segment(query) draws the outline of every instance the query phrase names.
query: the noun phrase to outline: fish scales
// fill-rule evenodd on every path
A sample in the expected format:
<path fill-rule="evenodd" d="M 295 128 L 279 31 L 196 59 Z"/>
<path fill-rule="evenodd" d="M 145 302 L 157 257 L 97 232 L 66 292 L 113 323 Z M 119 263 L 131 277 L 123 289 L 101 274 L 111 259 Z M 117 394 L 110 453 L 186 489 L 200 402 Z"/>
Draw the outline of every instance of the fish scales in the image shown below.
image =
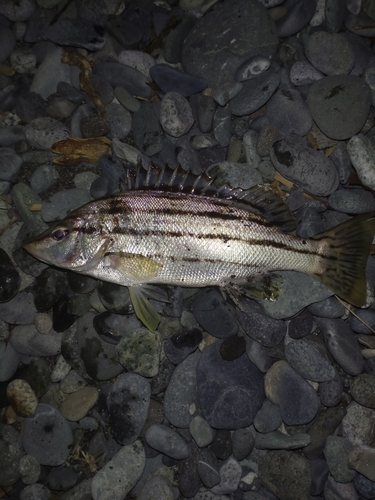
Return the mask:
<path fill-rule="evenodd" d="M 293 269 L 312 273 L 319 272 L 319 242 L 305 240 L 283 233 L 262 218 L 221 199 L 174 193 L 141 192 L 137 191 L 116 196 L 106 201 L 96 203 L 96 208 L 86 223 L 79 231 L 90 236 L 87 240 L 87 256 L 96 248 L 90 247 L 94 230 L 103 238 L 110 238 L 110 243 L 105 251 L 110 253 L 121 252 L 132 254 L 140 254 L 155 260 L 161 267 L 157 275 L 149 279 L 149 283 L 170 284 L 192 286 L 224 285 L 229 282 L 245 282 L 247 278 L 267 272 L 268 270 Z M 117 283 L 127 285 L 136 284 L 134 280 L 125 281 L 123 276 L 113 271 L 112 280 Z M 101 266 L 91 273 L 96 278 L 105 270 Z"/>

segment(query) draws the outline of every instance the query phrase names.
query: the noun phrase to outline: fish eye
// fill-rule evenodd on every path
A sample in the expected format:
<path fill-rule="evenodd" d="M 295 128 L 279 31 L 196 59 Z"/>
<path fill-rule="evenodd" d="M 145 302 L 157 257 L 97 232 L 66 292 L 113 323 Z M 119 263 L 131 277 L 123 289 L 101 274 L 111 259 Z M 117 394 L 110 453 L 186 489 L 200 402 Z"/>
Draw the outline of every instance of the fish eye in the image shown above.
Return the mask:
<path fill-rule="evenodd" d="M 69 236 L 69 232 L 68 228 L 64 227 L 65 228 L 58 228 L 53 231 L 52 235 L 55 240 L 60 241 L 66 237 L 68 234 Z"/>

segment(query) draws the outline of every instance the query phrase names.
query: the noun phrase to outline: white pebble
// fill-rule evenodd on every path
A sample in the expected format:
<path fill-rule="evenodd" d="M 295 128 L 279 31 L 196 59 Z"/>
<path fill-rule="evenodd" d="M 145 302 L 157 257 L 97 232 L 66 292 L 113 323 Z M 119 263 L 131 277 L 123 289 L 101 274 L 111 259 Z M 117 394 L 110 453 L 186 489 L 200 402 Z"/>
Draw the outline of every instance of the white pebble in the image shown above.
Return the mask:
<path fill-rule="evenodd" d="M 35 68 L 36 64 L 36 56 L 33 50 L 27 46 L 22 46 L 15 49 L 10 56 L 10 62 L 13 69 L 18 73 L 23 74 L 31 72 Z"/>
<path fill-rule="evenodd" d="M 364 185 L 369 187 L 374 190 L 375 188 L 375 148 L 370 139 L 362 135 L 356 135 L 351 138 L 347 144 L 347 148 L 350 159 L 357 173 L 359 178 Z"/>

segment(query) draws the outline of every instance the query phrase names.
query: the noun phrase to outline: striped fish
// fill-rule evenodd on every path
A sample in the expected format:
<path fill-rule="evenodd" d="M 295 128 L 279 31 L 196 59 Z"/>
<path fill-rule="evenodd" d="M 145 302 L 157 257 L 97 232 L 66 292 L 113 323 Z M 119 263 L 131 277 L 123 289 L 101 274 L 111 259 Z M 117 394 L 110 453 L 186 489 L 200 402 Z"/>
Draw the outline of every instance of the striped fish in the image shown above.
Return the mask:
<path fill-rule="evenodd" d="M 271 189 L 259 186 L 246 191 L 228 191 L 226 196 L 208 195 L 202 189 L 199 194 L 151 189 L 129 190 L 106 199 L 91 202 L 79 208 L 42 234 L 24 244 L 24 248 L 34 256 L 46 263 L 128 287 L 135 311 L 140 320 L 153 332 L 161 319 L 146 297 L 160 298 L 146 285 L 159 284 L 196 287 L 217 286 L 234 291 L 245 287 L 250 290 L 254 278 L 276 270 L 295 270 L 314 276 L 335 293 L 350 303 L 361 307 L 366 301 L 365 267 L 375 229 L 375 212 L 359 215 L 322 234 L 306 239 L 284 232 L 293 228 L 294 221 L 287 206 Z"/>

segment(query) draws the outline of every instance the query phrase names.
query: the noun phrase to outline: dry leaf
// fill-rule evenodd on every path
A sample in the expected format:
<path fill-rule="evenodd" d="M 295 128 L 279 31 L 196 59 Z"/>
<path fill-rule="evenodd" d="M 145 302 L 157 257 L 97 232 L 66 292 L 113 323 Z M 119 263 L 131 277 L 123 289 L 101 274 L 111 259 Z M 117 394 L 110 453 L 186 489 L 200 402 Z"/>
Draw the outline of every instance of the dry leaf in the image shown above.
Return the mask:
<path fill-rule="evenodd" d="M 15 70 L 10 66 L 4 65 L 0 65 L 0 74 L 2 74 L 10 77 L 14 75 L 15 74 Z"/>
<path fill-rule="evenodd" d="M 111 141 L 106 137 L 97 137 L 95 138 L 69 138 L 58 142 L 52 145 L 51 150 L 52 152 L 63 155 L 54 159 L 54 163 L 62 165 L 73 165 L 85 161 L 92 163 L 96 163 L 102 154 L 109 154 L 111 151 Z"/>

